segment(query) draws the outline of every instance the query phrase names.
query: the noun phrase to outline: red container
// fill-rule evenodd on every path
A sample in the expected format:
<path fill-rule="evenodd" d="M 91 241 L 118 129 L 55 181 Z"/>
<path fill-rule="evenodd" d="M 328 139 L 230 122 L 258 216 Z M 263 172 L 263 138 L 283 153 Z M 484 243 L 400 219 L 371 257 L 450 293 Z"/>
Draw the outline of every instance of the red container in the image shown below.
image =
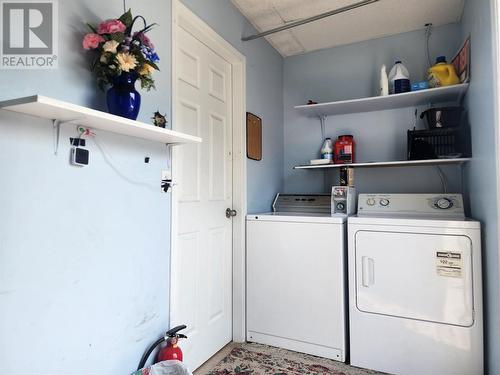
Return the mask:
<path fill-rule="evenodd" d="M 355 143 L 354 139 L 352 135 L 342 135 L 335 141 L 334 150 L 334 160 L 335 164 L 348 164 L 355 163 Z"/>

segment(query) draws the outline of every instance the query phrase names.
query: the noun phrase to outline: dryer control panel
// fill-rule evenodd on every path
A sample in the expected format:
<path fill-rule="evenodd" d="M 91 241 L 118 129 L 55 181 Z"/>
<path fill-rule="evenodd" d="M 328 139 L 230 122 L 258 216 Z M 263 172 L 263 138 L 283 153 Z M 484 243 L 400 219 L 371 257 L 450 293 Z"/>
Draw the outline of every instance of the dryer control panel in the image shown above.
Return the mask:
<path fill-rule="evenodd" d="M 435 216 L 447 218 L 465 218 L 462 194 L 360 194 L 358 200 L 358 215 L 396 216 L 400 215 L 409 216 Z"/>

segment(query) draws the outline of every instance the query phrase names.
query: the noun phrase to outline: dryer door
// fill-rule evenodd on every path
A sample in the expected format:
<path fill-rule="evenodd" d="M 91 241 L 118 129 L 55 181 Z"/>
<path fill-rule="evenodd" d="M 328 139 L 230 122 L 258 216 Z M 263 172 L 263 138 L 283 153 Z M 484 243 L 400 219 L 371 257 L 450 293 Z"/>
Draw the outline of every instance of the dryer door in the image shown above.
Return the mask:
<path fill-rule="evenodd" d="M 473 320 L 472 259 L 471 261 L 472 245 L 471 240 L 465 236 L 387 232 L 358 231 L 355 238 L 356 270 L 356 304 L 358 309 L 364 312 L 464 326 L 472 326 Z"/>

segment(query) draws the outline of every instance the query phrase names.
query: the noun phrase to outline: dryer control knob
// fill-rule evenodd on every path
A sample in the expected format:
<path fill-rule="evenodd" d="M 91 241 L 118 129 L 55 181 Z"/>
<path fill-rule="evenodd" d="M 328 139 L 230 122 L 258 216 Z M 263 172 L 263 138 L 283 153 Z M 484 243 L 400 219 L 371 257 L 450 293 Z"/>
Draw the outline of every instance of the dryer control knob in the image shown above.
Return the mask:
<path fill-rule="evenodd" d="M 388 206 L 390 203 L 391 202 L 387 199 L 383 198 L 381 199 L 380 200 L 380 205 L 386 207 L 384 206 Z"/>
<path fill-rule="evenodd" d="M 439 209 L 450 209 L 452 206 L 453 208 L 453 203 L 451 199 L 447 198 L 439 198 L 435 203 L 435 207 Z"/>
<path fill-rule="evenodd" d="M 368 198 L 366 202 L 368 204 L 366 205 L 373 206 L 377 203 L 376 202 L 374 198 Z"/>

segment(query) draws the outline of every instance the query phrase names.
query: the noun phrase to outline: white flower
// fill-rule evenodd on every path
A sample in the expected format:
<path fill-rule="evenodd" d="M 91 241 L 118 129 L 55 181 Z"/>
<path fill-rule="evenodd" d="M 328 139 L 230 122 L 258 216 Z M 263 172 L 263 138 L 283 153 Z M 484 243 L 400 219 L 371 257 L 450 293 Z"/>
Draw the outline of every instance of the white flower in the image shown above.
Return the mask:
<path fill-rule="evenodd" d="M 114 40 L 110 40 L 105 43 L 104 42 L 103 48 L 104 52 L 109 52 L 114 54 L 117 52 L 117 48 L 119 45 L 120 44 L 116 41 Z"/>
<path fill-rule="evenodd" d="M 137 59 L 132 55 L 128 53 L 119 53 L 116 58 L 119 64 L 121 69 L 126 72 L 128 72 L 131 70 L 135 69 L 137 65 Z"/>

